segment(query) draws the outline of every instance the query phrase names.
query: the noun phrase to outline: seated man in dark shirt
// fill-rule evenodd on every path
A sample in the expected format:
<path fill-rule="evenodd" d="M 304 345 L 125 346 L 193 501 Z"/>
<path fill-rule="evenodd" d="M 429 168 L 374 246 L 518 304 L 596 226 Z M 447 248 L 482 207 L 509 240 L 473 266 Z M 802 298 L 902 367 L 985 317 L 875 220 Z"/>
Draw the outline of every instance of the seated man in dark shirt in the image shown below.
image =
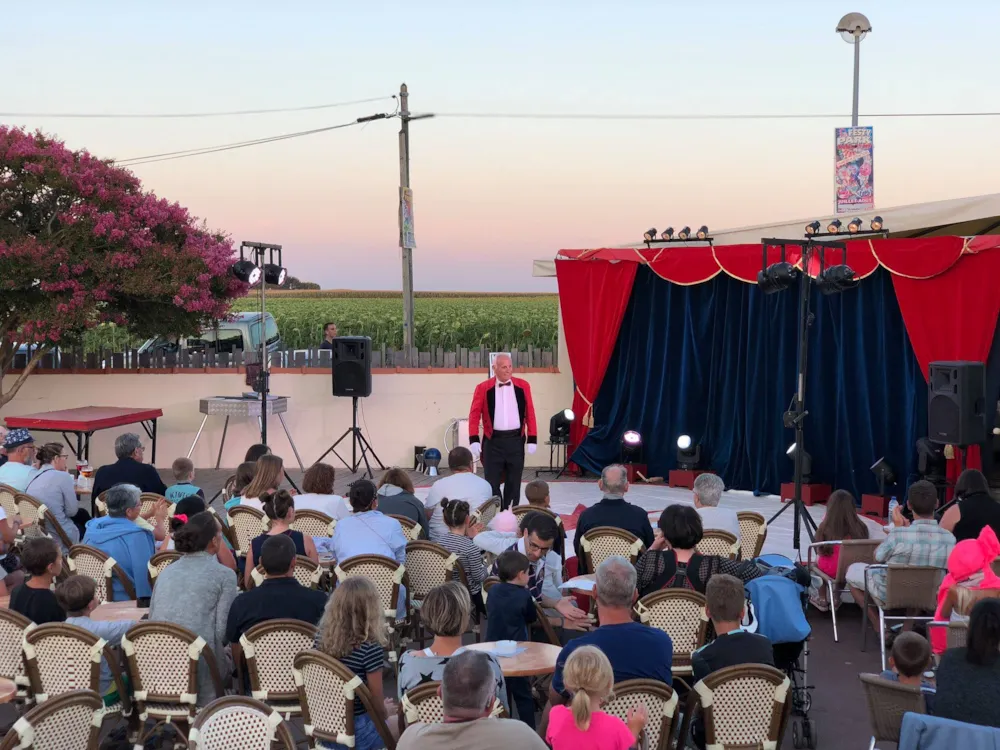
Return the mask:
<path fill-rule="evenodd" d="M 302 586 L 294 577 L 296 554 L 295 544 L 290 537 L 281 534 L 267 537 L 262 547 L 260 562 L 265 572 L 265 580 L 258 586 L 237 596 L 229 611 L 226 630 L 226 642 L 237 643 L 241 635 L 255 625 L 268 620 L 280 618 L 291 618 L 316 625 L 322 616 L 328 597 L 324 593 Z"/>
<path fill-rule="evenodd" d="M 96 471 L 91 495 L 96 498 L 106 490 L 118 484 L 129 484 L 138 487 L 140 491 L 165 495 L 167 488 L 156 469 L 150 464 L 143 463 L 145 447 L 136 433 L 124 433 L 115 440 L 115 452 L 118 459 L 116 463 L 103 466 Z"/>
<path fill-rule="evenodd" d="M 693 675 L 696 683 L 710 674 L 726 667 L 743 664 L 762 664 L 774 666 L 772 643 L 764 636 L 743 631 L 740 624 L 745 613 L 746 599 L 743 581 L 726 574 L 716 574 L 711 577 L 706 585 L 707 612 L 718 635 L 714 641 L 694 652 L 692 656 Z"/>
<path fill-rule="evenodd" d="M 648 550 L 654 540 L 654 533 L 646 510 L 625 501 L 624 497 L 629 487 L 627 471 L 623 465 L 610 465 L 604 469 L 598 486 L 603 494 L 603 499 L 593 506 L 586 509 L 579 517 L 574 538 L 574 547 L 577 556 L 580 574 L 591 572 L 585 569 L 585 559 L 581 552 L 580 541 L 584 533 L 593 528 L 601 526 L 616 527 L 627 531 L 639 538 Z"/>

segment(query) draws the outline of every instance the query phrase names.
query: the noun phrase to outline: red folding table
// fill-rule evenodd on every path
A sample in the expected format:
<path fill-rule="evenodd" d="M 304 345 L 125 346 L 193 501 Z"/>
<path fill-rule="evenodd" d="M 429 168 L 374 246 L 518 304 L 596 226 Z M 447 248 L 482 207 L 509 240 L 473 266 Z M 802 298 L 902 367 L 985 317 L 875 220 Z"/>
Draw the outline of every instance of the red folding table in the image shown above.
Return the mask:
<path fill-rule="evenodd" d="M 69 434 L 76 434 L 76 448 L 74 452 L 76 458 L 89 461 L 90 437 L 95 431 L 139 423 L 151 439 L 151 463 L 155 464 L 156 456 L 157 420 L 164 415 L 161 409 L 144 409 L 109 407 L 82 407 L 18 416 L 8 416 L 4 420 L 8 428 L 24 428 L 37 432 L 61 432 L 68 443 L 70 442 Z"/>

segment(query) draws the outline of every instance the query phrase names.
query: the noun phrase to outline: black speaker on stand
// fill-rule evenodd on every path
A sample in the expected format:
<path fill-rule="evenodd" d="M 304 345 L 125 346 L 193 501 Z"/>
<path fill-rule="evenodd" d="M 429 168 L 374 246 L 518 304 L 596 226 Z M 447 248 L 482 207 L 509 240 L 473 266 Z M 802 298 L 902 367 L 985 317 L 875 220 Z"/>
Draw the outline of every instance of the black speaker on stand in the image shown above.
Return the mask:
<path fill-rule="evenodd" d="M 985 442 L 987 438 L 987 425 L 985 405 L 985 364 L 978 362 L 955 361 L 951 362 L 932 362 L 929 367 L 928 412 L 928 438 L 935 442 L 954 445 L 964 448 Z M 963 450 L 963 470 L 965 454 Z"/>
<path fill-rule="evenodd" d="M 332 392 L 335 397 L 352 397 L 352 424 L 317 461 L 317 464 L 331 452 L 355 474 L 363 461 L 366 468 L 366 475 L 373 480 L 374 476 L 368 457 L 369 453 L 380 470 L 386 469 L 366 438 L 358 422 L 359 399 L 371 395 L 372 389 L 371 362 L 371 341 L 369 337 L 346 336 L 334 338 L 332 342 Z M 352 451 L 352 460 L 349 464 L 337 451 L 338 446 L 350 436 Z"/>

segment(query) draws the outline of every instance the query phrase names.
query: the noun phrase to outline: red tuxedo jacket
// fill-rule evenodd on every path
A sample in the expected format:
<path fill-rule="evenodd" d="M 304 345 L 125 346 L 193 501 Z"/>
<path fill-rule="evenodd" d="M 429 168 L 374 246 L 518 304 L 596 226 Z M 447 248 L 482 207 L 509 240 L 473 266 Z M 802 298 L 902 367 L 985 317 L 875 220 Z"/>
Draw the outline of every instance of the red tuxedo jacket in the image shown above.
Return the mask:
<path fill-rule="evenodd" d="M 478 384 L 474 393 L 469 416 L 469 435 L 470 443 L 480 442 L 479 431 L 481 420 L 483 427 L 483 435 L 487 440 L 492 436 L 496 394 L 496 379 L 495 377 Z M 537 443 L 537 433 L 534 407 L 529 382 L 513 376 L 511 380 L 516 397 L 521 425 L 522 434 L 526 436 L 528 443 Z"/>

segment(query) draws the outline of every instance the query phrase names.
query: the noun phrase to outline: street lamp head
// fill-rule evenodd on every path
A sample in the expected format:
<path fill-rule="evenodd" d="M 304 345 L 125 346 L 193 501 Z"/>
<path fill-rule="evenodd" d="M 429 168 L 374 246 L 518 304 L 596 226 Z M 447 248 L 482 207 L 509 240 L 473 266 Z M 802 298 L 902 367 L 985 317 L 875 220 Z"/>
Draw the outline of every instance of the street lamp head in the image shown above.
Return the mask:
<path fill-rule="evenodd" d="M 851 43 L 859 42 L 864 39 L 867 34 L 873 30 L 867 17 L 860 13 L 849 13 L 842 18 L 839 22 L 836 30 L 846 42 Z"/>

